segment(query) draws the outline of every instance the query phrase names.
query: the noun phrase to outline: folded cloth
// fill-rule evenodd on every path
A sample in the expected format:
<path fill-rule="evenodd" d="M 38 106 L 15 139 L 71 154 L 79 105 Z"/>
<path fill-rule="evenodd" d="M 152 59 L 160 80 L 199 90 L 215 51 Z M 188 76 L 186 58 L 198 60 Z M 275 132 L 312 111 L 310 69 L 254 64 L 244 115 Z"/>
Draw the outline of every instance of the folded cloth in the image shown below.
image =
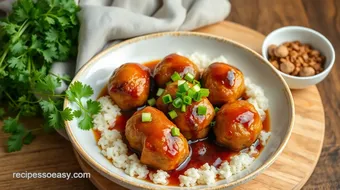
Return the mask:
<path fill-rule="evenodd" d="M 9 13 L 11 11 L 12 5 L 11 7 L 12 3 L 16 0 L 0 0 L 0 12 L 7 13 Z M 1 16 L 6 16 L 2 14 L 1 14 Z"/>
<path fill-rule="evenodd" d="M 228 0 L 136 0 L 80 0 L 81 11 L 79 13 L 79 17 L 81 25 L 79 39 L 78 55 L 76 68 L 77 72 L 89 59 L 102 50 L 105 45 L 109 42 L 115 40 L 125 39 L 156 32 L 184 30 L 190 30 L 221 21 L 227 17 L 230 11 L 230 4 Z"/>

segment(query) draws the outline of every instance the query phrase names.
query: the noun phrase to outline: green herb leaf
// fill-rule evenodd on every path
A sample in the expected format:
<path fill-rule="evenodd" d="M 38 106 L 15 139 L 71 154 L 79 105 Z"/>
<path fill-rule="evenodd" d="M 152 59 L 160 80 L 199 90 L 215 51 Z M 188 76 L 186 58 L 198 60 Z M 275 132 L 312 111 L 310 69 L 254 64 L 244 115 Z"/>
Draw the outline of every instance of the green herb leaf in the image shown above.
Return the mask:
<path fill-rule="evenodd" d="M 32 134 L 32 132 L 28 132 L 24 138 L 23 141 L 24 144 L 27 145 L 31 143 L 33 143 L 31 142 L 35 139 L 35 135 Z"/>
<path fill-rule="evenodd" d="M 100 112 L 101 108 L 100 103 L 96 101 L 94 101 L 90 99 L 86 102 L 87 106 L 87 109 L 88 113 L 93 114 L 91 115 L 98 114 Z"/>
<path fill-rule="evenodd" d="M 53 93 L 55 90 L 57 88 L 61 86 L 61 82 L 57 77 L 50 75 L 46 75 L 46 76 L 42 78 L 36 83 L 35 90 L 39 92 L 49 92 Z"/>
<path fill-rule="evenodd" d="M 44 50 L 40 50 L 40 51 L 42 54 L 46 62 L 51 63 L 53 62 L 54 58 L 58 57 L 57 56 L 56 51 L 58 50 L 54 47 L 50 47 L 49 49 Z"/>
<path fill-rule="evenodd" d="M 64 123 L 61 115 L 59 111 L 55 111 L 57 112 L 53 112 L 49 115 L 48 119 L 49 117 L 48 123 L 49 125 L 55 127 L 53 128 L 59 129 L 64 128 Z"/>
<path fill-rule="evenodd" d="M 21 149 L 23 145 L 23 141 L 24 133 L 22 132 L 20 133 L 16 133 L 10 136 L 7 142 L 8 153 L 9 152 L 13 152 L 21 150 Z"/>
<path fill-rule="evenodd" d="M 52 25 L 56 24 L 55 23 L 54 19 L 50 17 L 46 16 L 48 17 L 45 17 L 45 21 Z"/>
<path fill-rule="evenodd" d="M 9 59 L 8 58 L 9 67 L 12 68 L 16 68 L 20 70 L 24 69 L 26 67 L 24 63 L 18 58 L 14 57 L 13 57 Z"/>
<path fill-rule="evenodd" d="M 32 41 L 31 44 L 30 49 L 38 50 L 42 48 L 42 44 L 40 40 L 39 42 L 37 35 L 32 35 L 31 40 Z"/>
<path fill-rule="evenodd" d="M 90 97 L 93 93 L 93 89 L 88 85 L 82 83 L 78 81 L 77 81 L 70 85 L 68 92 L 69 91 L 71 93 L 67 93 L 68 98 L 72 97 L 76 98 L 80 98 L 78 99 L 85 97 L 83 98 Z M 70 97 L 69 96 L 70 94 Z"/>
<path fill-rule="evenodd" d="M 3 131 L 6 133 L 14 133 L 16 132 L 23 131 L 23 127 L 22 125 L 18 123 L 17 119 L 9 117 L 8 119 L 4 120 L 4 121 Z"/>
<path fill-rule="evenodd" d="M 91 130 L 89 129 L 93 128 L 93 122 L 92 124 L 93 120 L 92 117 L 90 115 L 87 114 L 83 116 L 85 117 L 79 122 L 79 127 L 84 130 Z"/>
<path fill-rule="evenodd" d="M 18 26 L 17 25 L 12 23 L 7 23 L 9 24 L 2 22 L 0 22 L 0 26 L 2 25 L 4 29 L 5 32 L 10 35 L 15 34 L 17 31 Z"/>
<path fill-rule="evenodd" d="M 69 108 L 65 108 L 64 110 L 60 112 L 61 116 L 63 120 L 68 121 L 72 120 L 73 118 L 72 110 Z"/>
<path fill-rule="evenodd" d="M 49 101 L 43 100 L 39 102 L 40 105 L 43 111 L 43 112 L 47 113 L 55 111 L 55 106 L 53 102 L 51 101 Z"/>
<path fill-rule="evenodd" d="M 96 101 L 94 101 L 90 99 L 86 101 L 86 105 L 83 105 L 81 99 L 90 97 L 93 93 L 93 89 L 88 85 L 82 83 L 78 81 L 77 81 L 70 85 L 70 86 L 66 92 L 66 95 L 70 102 L 74 102 L 79 106 L 80 110 L 77 110 L 73 111 L 73 115 L 77 118 L 81 118 L 79 123 L 79 127 L 84 130 L 88 130 L 92 128 L 93 126 L 93 120 L 92 115 L 99 113 L 101 109 L 100 103 Z"/>
<path fill-rule="evenodd" d="M 73 113 L 74 117 L 79 118 L 80 118 L 82 114 L 81 110 L 74 110 Z"/>
<path fill-rule="evenodd" d="M 11 46 L 11 51 L 14 55 L 18 55 L 24 53 L 24 51 L 28 48 L 23 44 L 25 43 L 21 40 L 17 42 Z"/>
<path fill-rule="evenodd" d="M 56 30 L 52 28 L 52 29 L 49 30 L 46 34 L 46 41 L 50 42 L 54 42 L 58 41 L 58 31 L 56 31 Z"/>

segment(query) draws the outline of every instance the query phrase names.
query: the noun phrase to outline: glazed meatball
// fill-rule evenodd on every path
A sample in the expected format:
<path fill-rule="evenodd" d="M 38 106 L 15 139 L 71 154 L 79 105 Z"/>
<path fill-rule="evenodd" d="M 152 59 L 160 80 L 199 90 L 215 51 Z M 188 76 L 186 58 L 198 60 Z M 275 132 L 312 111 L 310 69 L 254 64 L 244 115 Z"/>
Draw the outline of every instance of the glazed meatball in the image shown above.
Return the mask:
<path fill-rule="evenodd" d="M 202 98 L 200 101 L 196 102 L 192 102 L 192 104 L 187 106 L 186 108 L 186 112 L 182 112 L 178 109 L 175 109 L 178 116 L 174 119 L 174 122 L 181 131 L 184 136 L 189 140 L 194 140 L 204 138 L 208 135 L 210 127 L 210 123 L 213 119 L 215 115 L 214 107 L 213 106 L 209 101 L 207 98 Z M 200 115 L 196 112 L 199 106 L 203 106 L 207 108 L 207 110 L 205 115 Z"/>
<path fill-rule="evenodd" d="M 238 151 L 251 146 L 255 141 L 258 137 L 263 127 L 261 119 L 258 113 L 252 104 L 246 101 L 242 100 L 238 100 L 232 103 L 223 105 L 217 114 L 216 119 L 216 124 L 213 129 L 216 136 L 217 143 L 230 149 L 236 151 Z"/>
<path fill-rule="evenodd" d="M 225 63 L 219 62 L 215 62 L 208 67 L 203 73 L 202 80 L 202 85 L 210 90 L 210 94 L 209 99 L 212 104 L 220 106 L 226 103 L 232 102 L 240 98 L 243 94 L 245 90 L 244 77 L 241 71 L 235 67 L 232 66 Z"/>
<path fill-rule="evenodd" d="M 196 80 L 199 79 L 199 75 L 200 75 L 198 67 L 186 57 L 176 54 L 171 54 L 167 56 L 162 60 L 162 61 L 157 64 L 154 70 L 154 76 L 156 83 L 159 87 L 164 87 L 167 82 L 171 81 L 171 77 L 176 71 L 180 74 L 182 78 L 186 75 L 185 74 L 189 73 L 193 74 Z"/>
<path fill-rule="evenodd" d="M 126 63 L 121 66 L 115 70 L 110 79 L 108 85 L 108 92 L 113 101 L 124 111 L 131 110 L 143 105 L 147 100 L 149 95 L 150 85 L 150 70 L 146 67 L 140 64 L 134 63 Z"/>
<path fill-rule="evenodd" d="M 177 116 L 173 121 L 181 131 L 186 138 L 191 140 L 203 138 L 207 136 L 210 128 L 209 124 L 213 119 L 215 115 L 214 108 L 207 98 L 202 98 L 199 102 L 192 101 L 192 104 L 186 106 L 186 111 L 182 112 L 180 109 L 176 108 L 171 104 L 164 104 L 162 98 L 165 95 L 170 94 L 173 100 L 176 98 L 176 93 L 178 90 L 178 82 L 174 82 L 166 86 L 164 93 L 157 99 L 156 104 L 157 108 L 164 112 L 166 114 L 172 110 L 176 110 Z M 198 115 L 197 110 L 198 106 L 206 106 L 207 110 L 205 115 Z M 190 88 L 193 84 L 188 83 Z"/>
<path fill-rule="evenodd" d="M 176 93 L 178 90 L 178 82 L 176 81 L 177 82 L 173 82 L 167 85 L 162 95 L 158 98 L 156 102 L 156 106 L 157 108 L 165 113 L 166 113 L 171 110 L 170 109 L 171 104 L 164 104 L 162 99 L 164 95 L 170 94 L 173 100 L 176 98 Z M 188 83 L 189 87 L 191 88 L 193 85 L 190 83 Z"/>
<path fill-rule="evenodd" d="M 172 128 L 176 127 L 163 113 L 155 108 L 151 107 L 145 107 L 145 108 L 134 113 L 134 114 L 127 122 L 125 131 L 125 135 L 131 147 L 132 148 L 141 153 L 140 162 L 156 169 L 167 170 L 172 170 L 177 168 L 189 155 L 189 151 L 188 142 L 182 134 L 173 137 L 171 132 Z M 142 122 L 142 113 L 150 113 L 153 121 L 147 122 Z"/>

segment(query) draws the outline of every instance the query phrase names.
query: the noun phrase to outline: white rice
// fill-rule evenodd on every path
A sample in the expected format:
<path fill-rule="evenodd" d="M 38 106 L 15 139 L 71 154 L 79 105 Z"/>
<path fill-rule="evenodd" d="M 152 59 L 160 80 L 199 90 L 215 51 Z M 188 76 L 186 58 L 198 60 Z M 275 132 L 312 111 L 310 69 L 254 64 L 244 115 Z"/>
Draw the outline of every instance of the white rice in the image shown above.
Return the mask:
<path fill-rule="evenodd" d="M 226 63 L 228 62 L 226 58 L 223 56 L 221 56 L 214 58 L 211 59 L 211 58 L 204 54 L 201 54 L 197 52 L 194 53 L 190 55 L 186 55 L 189 59 L 197 65 L 198 65 L 201 71 L 202 71 L 212 63 L 217 62 L 222 62 Z"/>
<path fill-rule="evenodd" d="M 231 162 L 225 161 L 221 164 L 219 168 L 217 169 L 213 166 L 209 166 L 208 162 L 199 168 L 200 169 L 191 168 L 184 172 L 184 175 L 180 175 L 179 178 L 180 182 L 180 186 L 184 186 L 188 187 L 198 185 L 200 184 L 205 185 L 210 185 L 215 183 L 218 178 L 223 179 L 227 179 L 232 176 L 237 174 L 248 167 L 255 159 L 255 158 L 246 153 L 241 153 L 238 155 L 236 155 L 231 158 Z"/>
<path fill-rule="evenodd" d="M 102 97 L 96 101 L 98 101 L 100 102 L 102 109 L 101 108 L 101 113 L 96 115 L 93 122 L 94 124 L 94 129 L 99 130 L 97 131 L 103 132 L 103 131 L 108 128 L 106 126 L 114 125 L 115 120 L 117 116 L 121 115 L 120 110 L 120 108 L 116 105 L 113 104 L 109 96 L 104 96 L 106 97 Z"/>
<path fill-rule="evenodd" d="M 101 149 L 101 153 L 107 158 L 111 160 L 114 166 L 120 169 L 124 170 L 125 173 L 133 177 L 136 177 L 140 179 L 145 179 L 149 172 L 146 165 L 141 164 L 136 154 L 133 154 L 129 156 L 127 155 L 128 151 L 127 145 L 123 142 L 122 137 L 119 131 L 115 130 L 110 130 L 109 127 L 113 125 L 115 121 L 117 116 L 121 115 L 119 107 L 113 104 L 111 100 L 107 95 L 98 99 L 102 107 L 102 112 L 94 116 L 94 129 L 101 131 L 101 136 L 99 140 L 98 139 L 98 144 L 102 150 Z"/>
<path fill-rule="evenodd" d="M 267 132 L 263 130 L 262 130 L 259 136 L 259 138 L 261 142 L 261 143 L 264 147 L 266 145 L 268 140 L 271 135 L 271 132 Z"/>
<path fill-rule="evenodd" d="M 253 146 L 250 146 L 248 154 L 251 156 L 257 155 L 258 153 L 258 151 L 255 146 L 251 145 Z"/>
<path fill-rule="evenodd" d="M 167 178 L 171 176 L 166 172 L 162 170 L 157 170 L 157 172 L 155 173 L 149 173 L 149 176 L 152 181 L 157 184 L 159 184 L 166 185 L 168 182 Z"/>
<path fill-rule="evenodd" d="M 249 78 L 245 78 L 246 94 L 249 98 L 246 100 L 253 105 L 259 114 L 261 118 L 262 121 L 264 121 L 266 117 L 265 109 L 266 111 L 268 108 L 268 99 L 265 97 L 263 89 L 252 82 Z"/>
<path fill-rule="evenodd" d="M 112 103 L 110 97 L 106 96 L 100 98 L 99 101 L 102 107 L 102 112 L 94 116 L 94 129 L 101 131 L 101 136 L 97 144 L 101 149 L 101 153 L 107 158 L 112 161 L 112 164 L 126 173 L 127 175 L 141 179 L 145 179 L 149 175 L 150 179 L 156 184 L 166 185 L 168 182 L 169 174 L 163 170 L 159 170 L 155 173 L 149 172 L 146 165 L 142 164 L 139 160 L 136 154 L 128 155 L 128 150 L 127 145 L 123 142 L 121 134 L 116 130 L 109 129 L 110 126 L 114 125 L 117 116 L 121 115 L 120 108 Z M 258 153 L 256 149 L 252 145 L 247 153 L 241 153 L 232 157 L 230 163 L 228 161 L 224 161 L 218 169 L 213 166 L 211 166 L 207 163 L 197 169 L 195 168 L 191 168 L 185 171 L 184 174 L 179 176 L 180 186 L 186 186 L 187 187 L 199 185 L 210 185 L 215 183 L 219 179 L 227 179 L 247 168 L 256 158 L 252 157 Z M 249 78 L 245 78 L 246 93 L 249 98 L 247 101 L 254 105 L 254 106 L 260 115 L 262 120 L 264 120 L 266 116 L 265 110 L 268 110 L 268 100 L 265 96 L 262 88 L 254 84 Z M 212 59 L 205 55 L 194 53 L 186 56 L 200 67 L 201 71 L 202 70 L 214 62 L 218 61 L 227 63 L 227 59 L 222 56 Z M 261 131 L 259 138 L 263 146 L 266 144 L 271 134 L 270 132 Z"/>

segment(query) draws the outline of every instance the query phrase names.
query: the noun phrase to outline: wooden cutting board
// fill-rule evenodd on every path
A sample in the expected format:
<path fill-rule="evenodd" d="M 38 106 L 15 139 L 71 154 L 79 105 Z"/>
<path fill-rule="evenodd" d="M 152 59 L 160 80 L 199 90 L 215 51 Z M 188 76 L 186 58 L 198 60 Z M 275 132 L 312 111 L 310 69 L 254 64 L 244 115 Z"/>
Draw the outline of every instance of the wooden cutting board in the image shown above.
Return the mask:
<path fill-rule="evenodd" d="M 292 90 L 296 111 L 296 120 L 290 140 L 284 150 L 274 164 L 253 180 L 236 188 L 237 189 L 299 189 L 304 185 L 311 175 L 318 161 L 321 151 L 323 143 L 325 128 L 325 121 L 323 105 L 318 91 L 315 85 L 304 90 Z M 258 32 L 240 25 L 227 21 L 223 22 L 196 30 L 198 32 L 208 33 L 228 38 L 245 45 L 260 53 L 262 44 L 265 36 Z M 116 190 L 125 189 L 102 176 L 92 168 L 76 153 L 77 160 L 84 172 L 91 172 L 91 180 L 96 187 L 101 190 L 115 189 Z"/>

